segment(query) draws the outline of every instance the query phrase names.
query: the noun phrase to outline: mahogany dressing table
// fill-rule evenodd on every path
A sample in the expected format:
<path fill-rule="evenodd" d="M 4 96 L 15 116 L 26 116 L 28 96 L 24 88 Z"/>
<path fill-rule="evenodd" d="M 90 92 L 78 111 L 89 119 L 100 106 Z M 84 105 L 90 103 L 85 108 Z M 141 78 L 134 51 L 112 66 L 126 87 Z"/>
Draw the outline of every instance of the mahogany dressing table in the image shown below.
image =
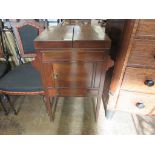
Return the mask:
<path fill-rule="evenodd" d="M 98 117 L 101 102 L 104 85 L 106 71 L 114 64 L 110 58 L 109 54 L 109 50 L 111 46 L 111 41 L 105 33 L 103 28 L 99 26 L 58 26 L 56 27 L 50 27 L 42 32 L 34 41 L 35 48 L 38 53 L 40 66 L 39 68 L 41 73 L 43 84 L 46 94 L 46 105 L 50 118 L 52 118 L 52 109 L 51 98 L 62 96 L 80 96 L 97 97 L 96 110 L 96 120 Z M 106 106 L 104 103 L 104 107 L 106 111 Z"/>

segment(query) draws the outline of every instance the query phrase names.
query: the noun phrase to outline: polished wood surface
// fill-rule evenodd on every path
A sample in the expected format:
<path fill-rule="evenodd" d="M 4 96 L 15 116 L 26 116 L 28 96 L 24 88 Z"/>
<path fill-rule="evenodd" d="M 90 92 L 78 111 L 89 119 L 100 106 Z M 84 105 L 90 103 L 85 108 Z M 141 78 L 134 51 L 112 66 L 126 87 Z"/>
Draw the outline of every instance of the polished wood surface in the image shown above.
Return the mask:
<path fill-rule="evenodd" d="M 111 45 L 111 41 L 107 35 L 105 33 L 103 28 L 99 26 L 59 26 L 57 27 L 51 27 L 45 30 L 40 36 L 36 38 L 34 42 L 36 49 L 41 49 L 60 48 L 100 48 L 109 49 Z"/>
<path fill-rule="evenodd" d="M 135 40 L 132 46 L 132 47 L 128 63 L 128 66 L 136 67 L 140 67 L 147 68 L 155 69 L 155 40 Z"/>
<path fill-rule="evenodd" d="M 74 29 L 74 36 L 73 41 L 74 39 L 73 47 L 76 48 L 102 48 L 107 49 L 105 48 L 109 49 L 111 45 L 111 42 L 109 38 L 104 31 L 104 29 L 102 27 L 98 26 L 75 26 Z"/>
<path fill-rule="evenodd" d="M 139 19 L 138 26 L 136 32 L 136 38 L 140 38 L 149 39 L 150 38 L 151 39 L 155 39 L 155 23 L 154 19 L 141 19 L 140 21 Z"/>
<path fill-rule="evenodd" d="M 106 72 L 113 64 L 108 54 L 110 48 L 111 42 L 108 36 L 105 34 L 103 29 L 97 26 L 87 26 L 89 27 L 81 26 L 82 27 L 76 26 L 59 26 L 57 27 L 53 27 L 46 30 L 37 38 L 35 39 L 34 43 L 36 48 L 41 55 L 41 73 L 45 91 L 46 89 L 46 94 L 47 98 L 58 96 L 97 96 L 96 114 L 96 118 L 98 117 L 102 95 L 104 85 L 104 81 Z M 50 117 L 51 115 L 51 108 L 49 108 L 49 102 L 48 106 Z"/>
<path fill-rule="evenodd" d="M 125 24 L 124 33 L 122 37 L 122 40 L 120 44 L 121 44 L 118 53 L 115 63 L 114 69 L 112 77 L 112 81 L 110 87 L 110 93 L 113 95 L 117 94 L 115 95 L 117 96 L 122 80 L 125 68 L 125 64 L 126 64 L 128 59 L 129 53 L 128 47 L 132 48 L 130 47 L 131 45 L 131 39 L 130 37 L 133 30 L 134 22 L 134 20 L 127 20 Z"/>
<path fill-rule="evenodd" d="M 116 108 L 116 110 L 121 110 L 133 113 L 141 114 L 146 115 L 155 115 L 155 95 L 153 95 L 135 92 L 122 91 L 121 90 L 118 98 L 118 102 Z M 141 105 L 143 106 L 138 106 L 138 104 Z"/>
<path fill-rule="evenodd" d="M 71 62 L 73 63 L 68 62 L 66 63 L 53 63 L 53 76 L 55 83 L 55 87 L 64 87 L 83 88 L 87 88 L 91 87 L 92 80 L 93 74 L 93 63 L 89 62 L 88 63 L 84 62 L 85 63 L 75 62 Z"/>
<path fill-rule="evenodd" d="M 58 27 L 52 26 L 54 27 L 49 27 L 49 28 L 44 30 L 41 35 L 40 35 L 36 38 L 34 42 L 36 50 L 37 49 L 43 49 L 60 48 L 72 48 L 73 31 L 73 26 L 56 26 Z"/>
<path fill-rule="evenodd" d="M 116 59 L 112 80 L 110 94 L 109 104 L 112 104 L 112 108 L 115 109 L 124 110 L 130 112 L 136 113 L 140 113 L 145 115 L 150 113 L 150 115 L 154 113 L 155 104 L 154 100 L 155 88 L 154 84 L 155 78 L 155 62 L 154 64 L 155 46 L 154 44 L 155 40 L 155 20 L 126 20 L 125 23 L 122 42 L 121 43 L 121 47 L 119 51 L 118 57 Z M 141 109 L 146 104 L 146 108 L 142 110 Z M 140 108 L 137 111 L 137 107 Z M 145 104 L 141 104 L 144 102 Z"/>
<path fill-rule="evenodd" d="M 42 59 L 44 62 L 53 61 L 101 61 L 106 58 L 108 51 L 103 49 L 80 49 L 76 48 L 78 49 L 57 49 L 45 51 L 39 51 L 42 52 Z"/>
<path fill-rule="evenodd" d="M 71 88 L 62 88 L 60 89 L 48 89 L 48 93 L 53 96 L 55 93 L 55 95 L 64 96 L 68 96 L 72 97 L 70 96 L 83 97 L 83 96 L 90 97 L 97 96 L 98 94 L 98 90 L 96 89 L 85 89 L 75 88 L 77 89 Z"/>

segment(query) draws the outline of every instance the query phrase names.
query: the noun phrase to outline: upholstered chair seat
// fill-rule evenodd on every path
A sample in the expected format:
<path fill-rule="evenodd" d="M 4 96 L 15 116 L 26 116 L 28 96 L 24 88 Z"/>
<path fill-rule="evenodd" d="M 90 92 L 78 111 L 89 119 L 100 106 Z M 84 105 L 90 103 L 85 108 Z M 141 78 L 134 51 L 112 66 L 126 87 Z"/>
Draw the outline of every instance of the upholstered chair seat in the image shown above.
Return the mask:
<path fill-rule="evenodd" d="M 0 79 L 0 90 L 3 91 L 20 92 L 32 92 L 43 91 L 43 89 L 40 74 L 31 63 L 27 63 L 16 67 L 15 69 L 8 72 L 4 77 Z"/>
<path fill-rule="evenodd" d="M 35 59 L 32 63 L 34 64 L 28 63 L 21 64 L 21 65 L 16 67 L 12 70 L 10 71 L 1 78 L 0 79 L 0 95 L 6 96 L 8 102 L 12 108 L 15 114 L 17 114 L 17 110 L 15 109 L 14 104 L 10 99 L 9 95 L 42 95 L 46 94 L 42 86 L 42 82 L 41 77 L 39 71 L 35 68 L 39 68 L 37 65 L 37 56 L 35 52 L 33 41 L 44 29 L 44 25 L 35 21 L 36 20 L 21 20 L 17 22 L 11 22 L 10 24 L 12 28 L 15 37 L 15 41 L 19 50 L 19 55 L 17 59 L 20 58 L 20 61 L 22 57 L 22 62 L 26 62 L 30 60 L 31 58 L 31 62 L 35 57 Z M 4 103 L 2 99 L 1 101 L 1 102 L 4 108 L 5 105 L 5 101 Z M 36 65 L 35 67 L 32 65 Z"/>
<path fill-rule="evenodd" d="M 7 63 L 4 63 L 0 62 L 0 78 L 5 74 L 8 68 L 8 67 Z"/>

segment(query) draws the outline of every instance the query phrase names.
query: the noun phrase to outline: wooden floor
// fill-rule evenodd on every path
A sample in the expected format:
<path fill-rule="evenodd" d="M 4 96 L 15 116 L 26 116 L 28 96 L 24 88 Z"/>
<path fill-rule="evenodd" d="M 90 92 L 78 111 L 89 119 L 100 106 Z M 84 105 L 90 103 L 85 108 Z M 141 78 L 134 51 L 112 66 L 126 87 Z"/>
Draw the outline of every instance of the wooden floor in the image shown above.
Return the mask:
<path fill-rule="evenodd" d="M 45 109 L 44 103 L 41 96 L 23 96 L 19 97 L 12 97 L 12 101 L 14 102 L 17 109 L 19 109 L 19 113 L 16 117 L 11 110 L 9 116 L 5 116 L 0 106 L 0 135 L 11 135 L 9 134 L 18 135 L 35 135 L 33 134 L 42 135 L 91 135 L 112 134 L 116 135 L 127 134 L 155 134 L 155 117 L 149 117 L 136 115 L 132 115 L 128 113 L 122 112 L 116 112 L 112 119 L 105 119 L 103 107 L 101 109 L 99 118 L 98 122 L 95 122 L 94 113 L 93 100 L 89 98 L 73 98 L 75 97 L 67 98 L 59 98 L 58 104 L 56 108 L 55 117 L 54 122 L 50 122 Z"/>

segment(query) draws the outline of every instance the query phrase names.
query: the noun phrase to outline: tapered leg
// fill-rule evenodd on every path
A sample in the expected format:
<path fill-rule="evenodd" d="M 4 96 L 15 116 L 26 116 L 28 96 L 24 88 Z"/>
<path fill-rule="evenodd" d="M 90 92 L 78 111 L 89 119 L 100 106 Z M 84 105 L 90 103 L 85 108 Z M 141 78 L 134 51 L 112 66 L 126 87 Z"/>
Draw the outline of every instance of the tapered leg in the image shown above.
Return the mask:
<path fill-rule="evenodd" d="M 15 116 L 16 115 L 18 114 L 14 106 L 14 105 L 10 99 L 11 98 L 7 95 L 8 102 L 10 105 L 10 106 L 14 112 Z"/>
<path fill-rule="evenodd" d="M 106 118 L 107 120 L 111 120 L 113 117 L 115 113 L 115 111 L 113 110 L 108 110 L 106 113 Z"/>
<path fill-rule="evenodd" d="M 56 97 L 53 97 L 53 102 L 52 103 L 54 107 L 53 106 L 52 116 L 53 122 L 55 118 L 55 114 L 58 101 L 58 96 L 54 96 Z"/>
<path fill-rule="evenodd" d="M 45 94 L 46 103 L 48 114 L 50 118 L 50 121 L 54 120 L 52 118 L 52 110 L 53 104 L 51 102 L 50 96 L 46 95 Z M 52 99 L 53 101 L 53 98 Z"/>
<path fill-rule="evenodd" d="M 3 109 L 5 113 L 5 115 L 8 115 L 9 112 L 7 110 L 4 104 L 5 104 L 4 101 L 6 100 L 2 99 L 7 96 L 4 95 L 0 95 L 0 102 Z"/>
<path fill-rule="evenodd" d="M 49 114 L 47 101 L 46 100 L 46 96 L 43 96 L 43 100 L 45 104 L 46 108 L 46 112 Z"/>
<path fill-rule="evenodd" d="M 107 114 L 107 103 L 103 101 L 103 105 L 105 113 L 105 117 Z"/>
<path fill-rule="evenodd" d="M 95 118 L 97 122 L 98 119 L 100 108 L 102 96 L 98 96 L 97 99 L 96 109 L 96 113 Z"/>

